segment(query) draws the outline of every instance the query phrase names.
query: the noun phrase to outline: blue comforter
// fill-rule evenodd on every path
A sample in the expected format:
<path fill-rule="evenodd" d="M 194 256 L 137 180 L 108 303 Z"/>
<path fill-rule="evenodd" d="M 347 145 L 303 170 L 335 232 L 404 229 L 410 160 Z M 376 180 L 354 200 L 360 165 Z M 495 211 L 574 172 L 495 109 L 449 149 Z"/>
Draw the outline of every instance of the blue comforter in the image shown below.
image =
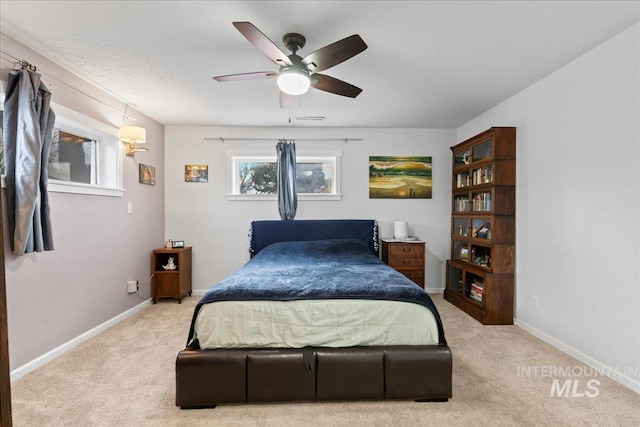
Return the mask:
<path fill-rule="evenodd" d="M 414 303 L 427 307 L 435 316 L 438 326 L 440 344 L 446 344 L 441 320 L 436 308 L 429 296 L 422 288 L 377 258 L 362 241 L 348 239 L 324 240 L 275 243 L 266 247 L 236 272 L 213 287 L 204 295 L 196 307 L 191 325 L 189 343 L 193 336 L 195 320 L 199 310 L 204 304 L 222 301 L 274 300 L 285 301 L 308 299 L 362 299 L 389 300 Z"/>

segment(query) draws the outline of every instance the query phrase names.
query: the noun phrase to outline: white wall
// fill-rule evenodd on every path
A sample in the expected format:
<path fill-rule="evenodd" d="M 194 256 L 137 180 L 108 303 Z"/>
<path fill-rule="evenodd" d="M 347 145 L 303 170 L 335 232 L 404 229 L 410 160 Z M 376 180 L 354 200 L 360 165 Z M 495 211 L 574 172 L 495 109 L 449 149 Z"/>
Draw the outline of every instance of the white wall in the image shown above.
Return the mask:
<path fill-rule="evenodd" d="M 5 225 L 5 256 L 10 356 L 11 370 L 25 371 L 24 365 L 31 366 L 44 355 L 66 345 L 80 336 L 144 302 L 136 295 L 127 293 L 126 281 L 131 280 L 143 281 L 150 276 L 150 251 L 162 245 L 164 229 L 164 184 L 163 157 L 164 128 L 160 124 L 129 108 L 128 113 L 137 119 L 136 124 L 147 128 L 149 153 L 137 153 L 135 158 L 124 157 L 123 167 L 125 195 L 121 197 L 50 193 L 50 203 L 55 251 L 17 256 L 11 254 L 8 242 L 8 232 Z M 52 102 L 74 110 L 110 127 L 115 135 L 123 119 L 122 114 L 91 98 L 96 98 L 112 106 L 124 109 L 123 103 L 6 36 L 1 34 L 2 50 L 36 65 L 52 92 Z M 156 166 L 157 182 L 155 187 L 138 184 L 138 162 Z M 0 70 L 3 92 L 8 72 L 13 64 L 3 56 Z M 140 295 L 150 297 L 149 288 L 141 287 Z M 127 214 L 127 203 L 133 203 L 133 214 Z"/>
<path fill-rule="evenodd" d="M 608 366 L 620 371 L 619 381 L 640 392 L 640 241 L 639 74 L 639 24 L 619 35 L 458 129 L 457 139 L 462 140 L 490 126 L 517 126 L 516 317 L 519 325 L 593 367 Z M 532 297 L 539 298 L 539 309 L 533 308 Z"/>
<path fill-rule="evenodd" d="M 393 234 L 393 221 L 406 220 L 413 232 L 427 243 L 426 287 L 439 290 L 444 289 L 445 260 L 449 257 L 451 147 L 455 142 L 453 130 L 402 129 L 288 128 L 246 128 L 224 127 L 167 126 L 165 135 L 166 207 L 166 239 L 185 240 L 186 245 L 193 245 L 193 286 L 196 291 L 204 291 L 243 265 L 248 259 L 248 232 L 251 221 L 258 219 L 279 219 L 276 201 L 228 201 L 226 197 L 228 176 L 225 152 L 229 150 L 266 150 L 275 153 L 277 138 L 364 138 L 361 142 L 327 142 L 297 141 L 296 146 L 298 154 L 311 150 L 342 151 L 341 180 L 343 198 L 339 201 L 299 201 L 296 219 L 353 218 L 372 218 L 378 220 L 383 238 Z M 368 199 L 368 161 L 370 155 L 402 155 L 433 156 L 433 198 L 406 200 Z M 188 183 L 184 181 L 184 168 L 186 164 L 207 164 L 209 168 L 209 183 Z M 216 137 L 261 138 L 273 138 L 273 142 L 234 142 L 204 141 Z"/>

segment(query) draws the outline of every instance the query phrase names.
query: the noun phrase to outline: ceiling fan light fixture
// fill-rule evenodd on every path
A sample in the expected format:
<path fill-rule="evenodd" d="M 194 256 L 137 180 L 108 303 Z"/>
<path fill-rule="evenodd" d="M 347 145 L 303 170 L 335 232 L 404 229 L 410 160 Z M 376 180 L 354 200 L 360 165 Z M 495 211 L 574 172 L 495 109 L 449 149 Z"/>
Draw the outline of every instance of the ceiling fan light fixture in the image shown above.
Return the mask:
<path fill-rule="evenodd" d="M 277 79 L 277 83 L 281 91 L 289 95 L 297 96 L 305 93 L 309 90 L 311 83 L 309 76 L 304 70 L 296 69 L 285 69 L 280 72 Z"/>

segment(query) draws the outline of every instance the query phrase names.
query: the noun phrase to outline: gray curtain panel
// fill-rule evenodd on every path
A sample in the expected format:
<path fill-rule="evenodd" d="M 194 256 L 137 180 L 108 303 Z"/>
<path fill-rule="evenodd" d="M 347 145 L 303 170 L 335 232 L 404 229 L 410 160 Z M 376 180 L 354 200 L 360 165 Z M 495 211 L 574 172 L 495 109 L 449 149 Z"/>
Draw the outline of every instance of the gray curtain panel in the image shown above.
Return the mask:
<path fill-rule="evenodd" d="M 53 244 L 47 188 L 48 182 L 47 167 L 55 120 L 55 113 L 50 109 L 51 94 L 42 82 L 40 74 L 24 69 L 9 71 L 4 107 L 3 128 L 4 132 L 7 206 L 7 218 L 12 252 L 16 255 L 53 250 Z"/>
<path fill-rule="evenodd" d="M 295 216 L 297 208 L 297 193 L 296 170 L 296 156 L 295 143 L 284 140 L 280 140 L 276 146 L 277 154 L 278 184 L 278 205 L 280 216 L 282 220 L 292 220 Z"/>

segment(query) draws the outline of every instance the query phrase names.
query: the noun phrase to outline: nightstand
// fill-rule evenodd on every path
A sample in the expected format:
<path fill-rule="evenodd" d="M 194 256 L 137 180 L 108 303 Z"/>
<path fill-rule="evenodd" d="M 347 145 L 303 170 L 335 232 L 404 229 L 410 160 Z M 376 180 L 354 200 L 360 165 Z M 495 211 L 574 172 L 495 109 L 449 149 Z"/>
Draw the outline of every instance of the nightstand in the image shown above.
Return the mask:
<path fill-rule="evenodd" d="M 153 250 L 152 257 L 152 271 L 153 275 L 152 284 L 152 299 L 154 304 L 161 298 L 170 298 L 177 299 L 180 304 L 185 295 L 192 295 L 191 273 L 192 268 L 191 263 L 191 247 L 184 247 L 186 248 L 160 249 Z"/>
<path fill-rule="evenodd" d="M 408 241 L 393 239 L 386 239 L 382 238 L 382 260 L 387 264 L 403 274 L 417 284 L 423 288 L 425 287 L 425 242 L 417 240 L 415 241 Z"/>

